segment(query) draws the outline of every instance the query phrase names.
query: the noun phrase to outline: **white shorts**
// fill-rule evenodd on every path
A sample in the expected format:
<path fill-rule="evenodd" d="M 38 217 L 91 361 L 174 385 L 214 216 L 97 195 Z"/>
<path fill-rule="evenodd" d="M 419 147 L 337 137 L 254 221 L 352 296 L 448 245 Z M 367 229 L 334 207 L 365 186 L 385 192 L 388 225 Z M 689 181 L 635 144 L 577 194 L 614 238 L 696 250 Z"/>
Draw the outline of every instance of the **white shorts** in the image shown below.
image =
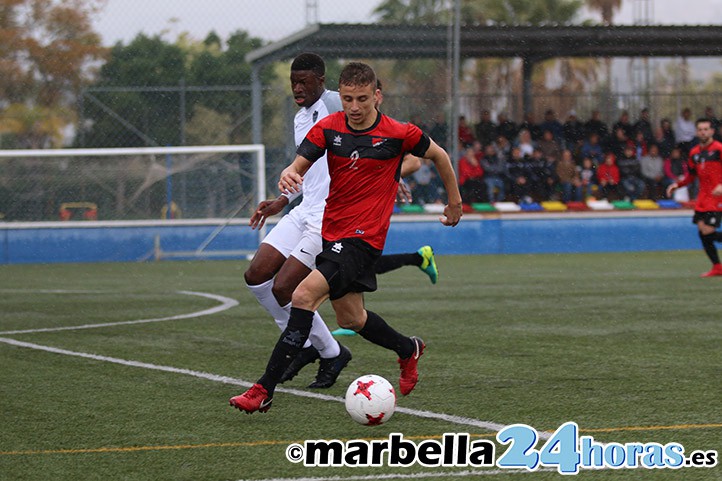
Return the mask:
<path fill-rule="evenodd" d="M 273 247 L 286 257 L 292 256 L 297 259 L 312 270 L 315 269 L 315 259 L 322 249 L 321 224 L 322 214 L 309 215 L 298 209 L 294 208 L 280 220 L 266 236 L 262 242 Z"/>

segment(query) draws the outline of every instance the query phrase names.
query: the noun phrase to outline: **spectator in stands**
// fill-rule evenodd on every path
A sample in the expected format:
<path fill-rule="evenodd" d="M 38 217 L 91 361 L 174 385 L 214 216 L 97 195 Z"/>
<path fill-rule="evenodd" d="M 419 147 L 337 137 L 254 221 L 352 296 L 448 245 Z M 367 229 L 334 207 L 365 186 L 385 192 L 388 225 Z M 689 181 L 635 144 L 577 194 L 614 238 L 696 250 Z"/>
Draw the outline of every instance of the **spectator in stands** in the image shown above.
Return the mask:
<path fill-rule="evenodd" d="M 623 128 L 627 138 L 633 138 L 634 134 L 634 130 L 629 118 L 629 113 L 624 109 L 620 114 L 619 119 L 612 126 L 612 133 L 619 128 Z"/>
<path fill-rule="evenodd" d="M 572 201 L 582 201 L 581 182 L 577 166 L 573 158 L 572 153 L 569 149 L 564 149 L 561 154 L 561 158 L 556 165 L 556 174 L 562 194 L 562 201 L 565 203 Z"/>
<path fill-rule="evenodd" d="M 663 118 L 660 122 L 660 126 L 655 135 L 655 142 L 659 146 L 660 154 L 665 158 L 671 154 L 672 150 L 676 145 L 676 141 L 675 134 L 669 119 Z"/>
<path fill-rule="evenodd" d="M 671 182 L 668 182 L 664 173 L 664 160 L 659 154 L 659 150 L 656 144 L 650 144 L 648 153 L 640 158 L 640 164 L 641 172 L 647 188 L 648 198 L 656 200 L 663 196 L 667 186 Z"/>
<path fill-rule="evenodd" d="M 624 149 L 623 155 L 617 159 L 617 165 L 620 175 L 620 184 L 626 199 L 633 201 L 642 197 L 646 186 L 642 176 L 640 162 L 635 153 L 633 147 L 628 145 Z"/>
<path fill-rule="evenodd" d="M 591 157 L 583 157 L 579 174 L 580 180 L 580 189 L 582 200 L 596 197 L 599 189 L 597 174 L 597 166 Z"/>
<path fill-rule="evenodd" d="M 609 140 L 608 144 L 605 150 L 613 153 L 617 159 L 624 155 L 624 150 L 628 147 L 632 148 L 633 151 L 635 147 L 633 141 L 627 136 L 626 131 L 623 127 L 619 126 L 613 130 L 613 136 Z"/>
<path fill-rule="evenodd" d="M 610 152 L 606 153 L 604 163 L 597 167 L 597 179 L 599 183 L 601 197 L 610 200 L 617 199 L 619 196 L 619 191 L 620 173 L 616 163 L 616 159 L 613 153 Z"/>
<path fill-rule="evenodd" d="M 535 146 L 535 144 L 532 139 L 531 134 L 527 129 L 522 128 L 519 132 L 514 145 L 520 149 L 523 156 L 531 156 Z"/>
<path fill-rule="evenodd" d="M 467 204 L 483 202 L 485 197 L 484 171 L 473 147 L 467 147 L 458 164 L 458 180 L 463 203 Z"/>
<path fill-rule="evenodd" d="M 541 149 L 538 147 L 534 149 L 531 157 L 527 158 L 527 162 L 530 174 L 529 180 L 531 184 L 531 197 L 540 200 L 549 200 L 555 188 L 557 180 L 556 171 L 556 160 L 545 157 Z"/>
<path fill-rule="evenodd" d="M 540 125 L 542 132 L 545 130 L 550 130 L 553 135 L 555 140 L 561 145 L 564 136 L 563 133 L 563 126 L 557 119 L 556 114 L 553 109 L 549 109 L 545 112 L 544 120 Z"/>
<path fill-rule="evenodd" d="M 489 203 L 504 201 L 506 194 L 506 185 L 508 181 L 508 171 L 506 158 L 497 154 L 496 146 L 492 143 L 485 147 L 484 156 L 480 162 L 484 171 L 484 175 L 483 179 L 485 183 L 487 195 L 487 199 Z"/>
<path fill-rule="evenodd" d="M 580 148 L 585 139 L 584 125 L 579 121 L 575 110 L 571 110 L 566 121 L 563 126 L 563 134 L 565 147 L 573 151 Z"/>
<path fill-rule="evenodd" d="M 640 131 L 635 131 L 634 143 L 635 155 L 640 158 L 648 154 L 648 144 L 644 136 L 644 133 Z"/>
<path fill-rule="evenodd" d="M 492 121 L 490 111 L 487 109 L 483 109 L 481 115 L 481 120 L 475 127 L 475 131 L 476 139 L 479 140 L 484 147 L 490 144 L 496 139 L 497 125 Z"/>
<path fill-rule="evenodd" d="M 542 136 L 542 131 L 539 125 L 535 122 L 534 113 L 532 112 L 528 112 L 524 114 L 524 119 L 518 127 L 520 129 L 526 129 L 530 132 L 532 140 L 536 142 L 540 140 Z"/>
<path fill-rule="evenodd" d="M 640 115 L 638 119 L 633 126 L 633 130 L 636 132 L 642 132 L 645 141 L 648 145 L 654 141 L 654 136 L 652 126 L 650 119 L 650 114 L 649 109 L 645 107 L 640 111 Z"/>
<path fill-rule="evenodd" d="M 458 138 L 461 144 L 464 148 L 472 145 L 473 141 L 476 140 L 474 136 L 473 132 L 471 128 L 468 124 L 466 120 L 465 116 L 461 115 L 458 119 Z"/>
<path fill-rule="evenodd" d="M 430 128 L 429 134 L 442 149 L 447 150 L 448 140 L 448 126 L 446 122 L 445 116 L 442 112 L 435 117 L 434 122 Z"/>
<path fill-rule="evenodd" d="M 438 189 L 438 176 L 432 163 L 429 159 L 421 159 L 421 164 L 419 169 L 412 174 L 412 183 L 410 186 L 412 189 L 414 202 L 421 204 L 431 204 L 439 202 L 441 200 Z"/>
<path fill-rule="evenodd" d="M 665 158 L 664 165 L 664 169 L 667 185 L 677 182 L 685 178 L 688 173 L 688 166 L 687 159 L 682 154 L 680 148 L 674 147 L 669 156 Z M 692 191 L 694 184 L 687 185 L 688 193 L 687 191 L 688 198 L 693 198 Z"/>
<path fill-rule="evenodd" d="M 515 123 L 511 120 L 510 120 L 505 112 L 498 113 L 497 124 L 497 136 L 503 136 L 510 142 L 514 140 L 518 132 L 518 129 Z"/>
<path fill-rule="evenodd" d="M 512 145 L 508 138 L 502 135 L 499 135 L 496 140 L 495 147 L 498 155 L 506 160 L 508 160 L 511 154 Z"/>
<path fill-rule="evenodd" d="M 681 114 L 677 119 L 674 127 L 676 136 L 675 138 L 676 144 L 681 150 L 683 155 L 687 155 L 692 146 L 693 142 L 696 138 L 696 129 L 695 124 L 691 117 L 691 109 L 687 107 L 682 110 Z"/>
<path fill-rule="evenodd" d="M 522 154 L 518 147 L 513 147 L 509 158 L 508 167 L 511 187 L 510 192 L 515 201 L 525 203 L 532 203 L 532 197 L 531 170 L 529 164 Z"/>
<path fill-rule="evenodd" d="M 596 167 L 603 163 L 604 159 L 604 152 L 600 143 L 599 134 L 595 133 L 591 133 L 585 141 L 582 146 L 581 150 L 581 154 L 582 158 L 587 157 L 591 159 Z"/>
<path fill-rule="evenodd" d="M 587 136 L 593 134 L 597 134 L 599 138 L 600 144 L 604 143 L 609 133 L 609 130 L 607 124 L 601 120 L 601 115 L 599 110 L 593 110 L 590 118 L 584 125 Z"/>
<path fill-rule="evenodd" d="M 560 159 L 561 155 L 561 151 L 560 144 L 556 140 L 552 131 L 547 129 L 543 130 L 543 138 L 539 141 L 538 146 L 545 157 L 551 161 L 556 162 Z"/>

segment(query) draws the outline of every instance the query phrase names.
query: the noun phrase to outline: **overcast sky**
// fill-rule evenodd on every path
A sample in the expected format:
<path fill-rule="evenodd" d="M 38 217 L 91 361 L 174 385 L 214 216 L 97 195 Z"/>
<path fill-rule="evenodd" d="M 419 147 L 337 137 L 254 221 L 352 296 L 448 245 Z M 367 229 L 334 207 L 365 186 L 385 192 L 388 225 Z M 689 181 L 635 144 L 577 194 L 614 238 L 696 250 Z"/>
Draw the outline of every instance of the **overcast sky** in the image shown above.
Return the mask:
<path fill-rule="evenodd" d="M 97 31 L 101 34 L 104 44 L 109 46 L 120 40 L 127 43 L 140 32 L 152 35 L 165 33 L 165 38 L 173 41 L 181 32 L 187 32 L 197 39 L 202 39 L 213 29 L 224 39 L 232 32 L 239 29 L 266 40 L 278 40 L 303 28 L 306 24 L 306 0 L 107 0 L 106 6 L 95 22 Z M 614 20 L 620 24 L 632 24 L 635 17 L 648 13 L 655 24 L 722 24 L 722 0 L 623 0 L 623 7 Z M 322 23 L 360 23 L 370 21 L 372 11 L 379 1 L 367 0 L 317 0 L 317 18 Z M 598 18 L 595 14 L 585 13 L 585 18 Z"/>

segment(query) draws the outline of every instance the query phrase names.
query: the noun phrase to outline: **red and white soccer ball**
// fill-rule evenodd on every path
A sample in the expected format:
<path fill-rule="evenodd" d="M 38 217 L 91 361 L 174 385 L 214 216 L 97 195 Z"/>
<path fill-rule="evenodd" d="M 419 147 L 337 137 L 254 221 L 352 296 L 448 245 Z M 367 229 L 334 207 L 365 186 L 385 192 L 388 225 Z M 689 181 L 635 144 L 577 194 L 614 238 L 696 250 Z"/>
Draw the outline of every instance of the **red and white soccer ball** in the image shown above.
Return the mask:
<path fill-rule="evenodd" d="M 347 411 L 354 421 L 364 425 L 379 425 L 388 421 L 394 413 L 396 405 L 396 396 L 393 386 L 384 378 L 378 375 L 368 374 L 358 378 L 351 383 L 346 391 L 345 406 Z"/>

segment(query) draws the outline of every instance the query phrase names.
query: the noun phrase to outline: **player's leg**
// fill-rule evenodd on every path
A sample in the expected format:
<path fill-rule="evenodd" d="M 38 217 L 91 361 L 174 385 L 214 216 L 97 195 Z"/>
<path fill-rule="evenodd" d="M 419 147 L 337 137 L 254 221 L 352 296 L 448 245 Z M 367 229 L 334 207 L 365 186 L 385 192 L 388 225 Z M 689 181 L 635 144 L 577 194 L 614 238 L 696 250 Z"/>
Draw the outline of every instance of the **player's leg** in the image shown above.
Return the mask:
<path fill-rule="evenodd" d="M 401 393 L 406 396 L 413 390 L 418 380 L 417 362 L 424 350 L 425 345 L 422 340 L 416 337 L 408 337 L 393 329 L 382 317 L 375 313 L 364 309 L 363 294 L 359 292 L 350 292 L 342 297 L 331 301 L 333 307 L 337 317 L 337 322 L 341 327 L 354 330 L 371 342 L 385 348 L 396 352 L 401 369 L 399 384 Z"/>
<path fill-rule="evenodd" d="M 248 413 L 257 411 L 264 412 L 270 409 L 274 391 L 282 375 L 308 339 L 312 325 L 314 313 L 328 296 L 329 287 L 323 275 L 315 269 L 305 278 L 294 292 L 292 301 L 293 305 L 287 327 L 281 334 L 272 352 L 263 376 L 247 391 L 230 399 L 230 405 Z"/>
<path fill-rule="evenodd" d="M 315 380 L 308 386 L 314 388 L 327 388 L 333 385 L 341 371 L 351 359 L 351 352 L 335 340 L 329 329 L 318 312 L 315 312 L 309 338 L 311 345 L 302 349 L 281 377 L 281 382 L 293 379 L 303 367 L 314 362 L 320 357 L 319 367 Z M 279 304 L 283 305 L 290 317 L 292 295 L 294 290 L 311 271 L 308 265 L 315 265 L 316 248 L 311 244 L 302 240 L 278 273 L 275 280 L 273 291 Z"/>
<path fill-rule="evenodd" d="M 707 256 L 712 263 L 711 270 L 701 275 L 701 277 L 709 277 L 722 276 L 722 265 L 720 262 L 719 254 L 715 242 L 720 237 L 716 229 L 719 224 L 722 217 L 722 213 L 714 212 L 706 212 L 704 213 L 695 213 L 695 219 L 697 223 L 700 238 L 704 250 Z"/>
<path fill-rule="evenodd" d="M 261 305 L 274 319 L 281 330 L 285 328 L 288 318 L 288 314 L 277 301 L 273 293 L 274 277 L 280 270 L 303 234 L 302 226 L 294 220 L 292 215 L 288 214 L 275 226 L 263 240 L 244 275 L 245 280 L 248 288 L 257 299 Z"/>
<path fill-rule="evenodd" d="M 400 254 L 382 255 L 377 261 L 375 265 L 375 274 L 382 274 L 399 268 L 405 266 L 416 266 L 429 276 L 431 282 L 434 284 L 438 281 L 438 271 L 435 260 L 433 250 L 431 246 L 426 245 L 421 247 L 415 253 Z"/>

